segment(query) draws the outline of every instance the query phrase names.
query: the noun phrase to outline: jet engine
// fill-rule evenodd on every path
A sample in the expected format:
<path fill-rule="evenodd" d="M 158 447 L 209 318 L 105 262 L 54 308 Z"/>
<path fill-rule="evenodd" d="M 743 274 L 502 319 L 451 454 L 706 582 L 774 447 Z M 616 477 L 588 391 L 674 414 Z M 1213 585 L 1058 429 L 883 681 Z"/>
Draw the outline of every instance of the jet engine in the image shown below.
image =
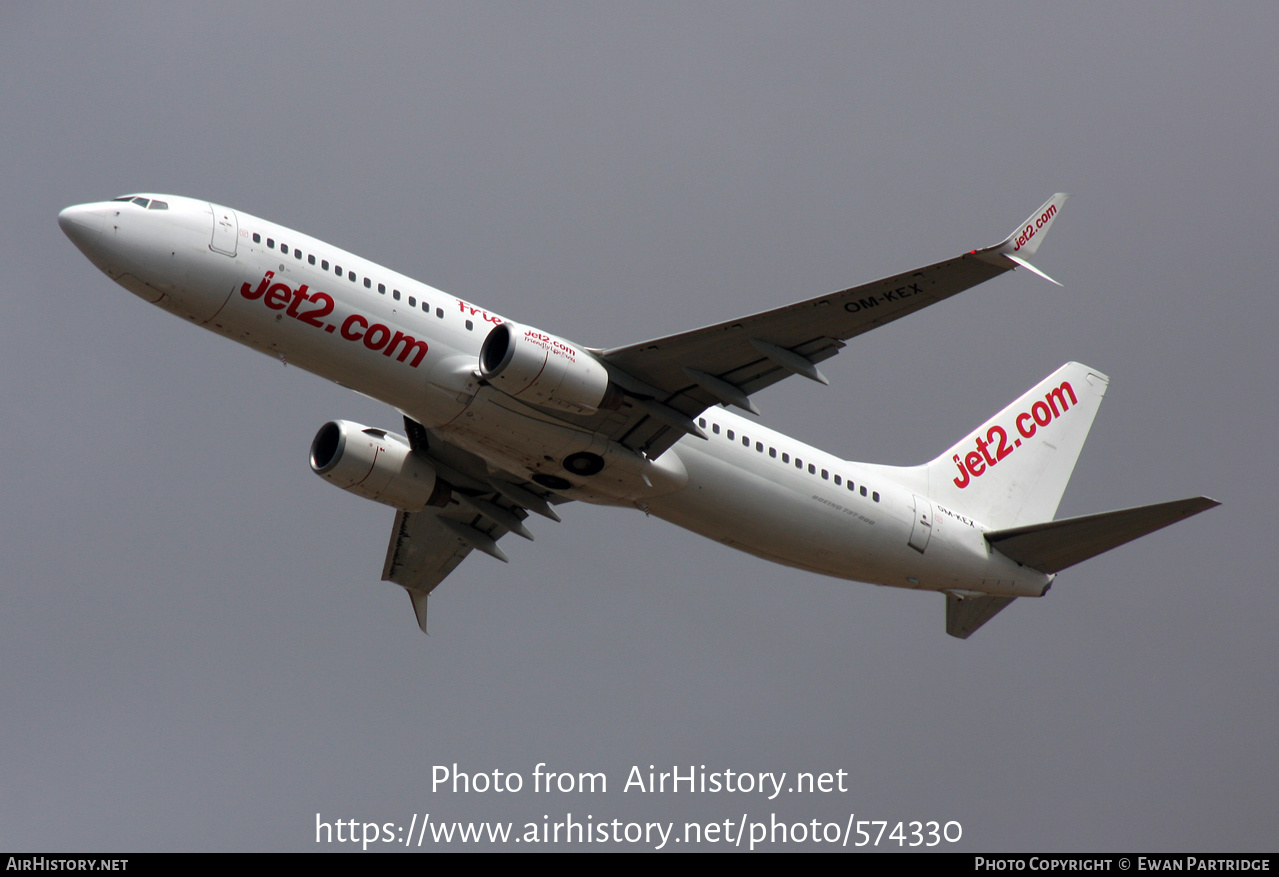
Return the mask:
<path fill-rule="evenodd" d="M 578 414 L 594 414 L 599 408 L 616 408 L 620 403 L 620 394 L 610 383 L 607 370 L 592 354 L 556 337 L 534 329 L 505 322 L 494 327 L 483 342 L 479 359 L 479 374 L 493 386 L 512 397 L 534 404 Z"/>
<path fill-rule="evenodd" d="M 420 511 L 431 505 L 445 505 L 450 493 L 449 487 L 437 477 L 434 467 L 413 452 L 406 438 L 381 429 L 341 420 L 328 422 L 319 429 L 311 445 L 310 464 L 314 472 L 335 485 L 362 497 L 406 511 Z"/>

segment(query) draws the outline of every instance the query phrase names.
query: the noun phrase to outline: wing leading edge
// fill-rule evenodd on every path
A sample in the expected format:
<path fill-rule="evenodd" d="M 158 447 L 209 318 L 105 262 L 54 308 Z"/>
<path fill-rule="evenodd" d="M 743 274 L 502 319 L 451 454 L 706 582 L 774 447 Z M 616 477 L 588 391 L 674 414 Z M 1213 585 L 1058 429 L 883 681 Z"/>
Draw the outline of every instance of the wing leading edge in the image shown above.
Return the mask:
<path fill-rule="evenodd" d="M 758 414 L 748 396 L 795 373 L 826 384 L 816 364 L 835 355 L 849 339 L 927 307 L 1020 266 L 1048 278 L 1026 260 L 1039 246 L 1067 196 L 1058 192 L 1001 243 L 894 276 L 797 303 L 683 333 L 598 352 L 616 379 L 637 403 L 626 408 L 630 416 L 598 415 L 598 423 L 586 426 L 605 432 L 609 437 L 652 458 L 658 456 L 690 430 L 675 425 L 674 419 L 691 420 L 713 404 L 733 405 Z"/>

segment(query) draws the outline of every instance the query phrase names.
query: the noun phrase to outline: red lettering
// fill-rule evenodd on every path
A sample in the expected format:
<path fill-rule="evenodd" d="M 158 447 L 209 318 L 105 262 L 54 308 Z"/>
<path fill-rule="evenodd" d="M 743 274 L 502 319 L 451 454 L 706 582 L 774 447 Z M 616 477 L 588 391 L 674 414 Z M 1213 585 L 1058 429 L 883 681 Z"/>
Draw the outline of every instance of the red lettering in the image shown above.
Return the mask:
<path fill-rule="evenodd" d="M 403 341 L 404 347 L 397 358 L 399 362 L 405 362 L 411 351 L 417 351 L 411 365 L 417 367 L 428 350 L 426 342 L 405 334 L 400 331 L 396 331 L 393 338 L 383 351 L 383 355 L 390 357 L 398 345 Z"/>
<path fill-rule="evenodd" d="M 1040 426 L 1045 426 L 1052 421 L 1052 414 L 1047 404 L 1043 401 L 1039 401 L 1034 404 L 1031 409 L 1031 413 L 1036 423 Z"/>
<path fill-rule="evenodd" d="M 1034 402 L 1029 410 L 1018 414 L 1015 419 L 1016 428 L 1021 437 L 1010 444 L 1007 431 L 1000 424 L 992 424 L 987 428 L 984 437 L 979 433 L 975 440 L 976 450 L 968 452 L 963 460 L 956 453 L 953 458 L 964 478 L 953 479 L 956 486 L 962 488 L 968 485 L 970 475 L 974 478 L 979 476 L 989 467 L 995 466 L 1022 444 L 1022 438 L 1029 439 L 1035 435 L 1039 427 L 1045 427 L 1079 402 L 1070 382 L 1063 382 L 1060 386 L 1050 391 L 1043 400 Z"/>
<path fill-rule="evenodd" d="M 251 300 L 255 300 L 261 297 L 264 293 L 270 280 L 274 275 L 274 271 L 267 271 L 256 289 L 251 291 L 248 282 L 243 284 L 241 290 L 241 295 L 245 298 Z"/>
<path fill-rule="evenodd" d="M 984 458 L 987 465 L 992 466 L 996 464 L 996 460 L 991 456 L 988 450 L 990 444 L 978 435 L 976 442 L 979 451 Z"/>
<path fill-rule="evenodd" d="M 1027 225 L 1021 234 L 1017 238 L 1015 242 L 1014 251 L 1018 250 L 1028 242 L 1035 235 L 1035 228 L 1031 225 Z"/>
<path fill-rule="evenodd" d="M 1003 460 L 1006 456 L 1012 452 L 1012 447 L 1008 446 L 1007 434 L 1001 426 L 997 425 L 992 425 L 987 433 L 987 438 L 990 444 L 994 446 L 997 435 L 998 439 L 998 448 L 996 454 L 996 460 Z M 991 465 L 994 465 L 993 460 Z"/>
<path fill-rule="evenodd" d="M 265 307 L 275 310 L 281 310 L 285 308 L 293 294 L 291 289 L 285 283 L 274 283 L 267 291 L 264 300 Z"/>
<path fill-rule="evenodd" d="M 984 473 L 986 467 L 981 455 L 976 451 L 972 451 L 967 454 L 964 461 L 967 469 L 971 472 L 974 477 L 977 477 Z"/>
<path fill-rule="evenodd" d="M 341 324 L 340 333 L 344 339 L 352 341 L 360 340 L 363 336 L 364 330 L 368 328 L 368 323 L 360 314 L 352 314 Z M 350 328 L 358 323 L 361 328 L 359 332 L 352 332 Z"/>
<path fill-rule="evenodd" d="M 323 292 L 308 293 L 308 285 L 302 284 L 295 291 L 285 282 L 271 283 L 275 272 L 267 271 L 254 290 L 247 281 L 241 285 L 240 294 L 247 300 L 261 300 L 268 309 L 279 311 L 286 309 L 287 315 L 328 332 L 340 331 L 342 338 L 349 341 L 361 341 L 368 350 L 383 352 L 388 358 L 394 356 L 399 362 L 418 367 L 430 350 L 427 342 L 400 331 L 393 332 L 388 326 L 378 323 L 370 324 L 367 318 L 357 313 L 350 314 L 338 327 L 322 320 L 333 312 L 335 305 L 334 298 Z M 306 302 L 316 304 L 315 308 L 303 309 Z M 486 313 L 484 317 L 492 322 L 501 322 L 499 318 L 489 318 Z M 469 306 L 459 302 L 464 312 Z M 470 308 L 472 313 L 479 313 L 480 309 Z"/>
<path fill-rule="evenodd" d="M 1029 422 L 1029 429 L 1027 429 L 1026 421 L 1032 421 L 1032 416 L 1028 413 L 1022 413 L 1016 418 L 1016 423 L 1018 430 L 1022 436 L 1027 438 L 1031 437 L 1035 434 L 1037 427 L 1033 422 Z"/>
<path fill-rule="evenodd" d="M 1064 394 L 1068 394 L 1070 399 L 1070 404 L 1078 404 L 1077 399 L 1069 382 L 1063 382 L 1059 387 L 1053 390 L 1045 397 L 1045 401 L 1050 405 L 1054 416 L 1058 416 L 1065 411 L 1069 409 L 1070 405 L 1066 402 Z"/>
<path fill-rule="evenodd" d="M 286 312 L 287 315 L 294 318 L 298 318 L 298 308 L 302 302 L 309 300 L 307 294 L 307 284 L 302 284 L 298 289 L 293 292 L 293 300 Z"/>
<path fill-rule="evenodd" d="M 334 308 L 334 302 L 331 296 L 323 292 L 316 292 L 310 296 L 310 301 L 320 305 L 320 307 L 307 311 L 303 311 L 297 314 L 297 318 L 303 322 L 316 327 L 325 327 L 321 319 L 329 315 Z M 326 331 L 331 331 L 331 327 L 326 327 Z"/>
<path fill-rule="evenodd" d="M 379 323 L 374 323 L 368 329 L 364 336 L 363 341 L 364 345 L 369 349 L 375 351 L 382 349 L 387 343 L 391 336 L 389 328 Z"/>

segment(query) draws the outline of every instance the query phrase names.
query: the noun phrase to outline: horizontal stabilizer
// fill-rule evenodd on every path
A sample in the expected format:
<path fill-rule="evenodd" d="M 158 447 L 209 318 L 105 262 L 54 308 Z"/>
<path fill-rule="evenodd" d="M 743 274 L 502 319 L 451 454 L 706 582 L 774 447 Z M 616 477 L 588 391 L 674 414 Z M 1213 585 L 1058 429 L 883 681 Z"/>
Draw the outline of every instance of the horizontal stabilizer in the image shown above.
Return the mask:
<path fill-rule="evenodd" d="M 1217 501 L 1202 496 L 1182 500 L 987 532 L 985 538 L 989 544 L 1014 561 L 1047 574 L 1052 574 L 1218 505 Z"/>
<path fill-rule="evenodd" d="M 978 629 L 1016 599 L 1015 597 L 990 596 L 948 591 L 946 609 L 946 632 L 955 638 L 966 639 Z"/>

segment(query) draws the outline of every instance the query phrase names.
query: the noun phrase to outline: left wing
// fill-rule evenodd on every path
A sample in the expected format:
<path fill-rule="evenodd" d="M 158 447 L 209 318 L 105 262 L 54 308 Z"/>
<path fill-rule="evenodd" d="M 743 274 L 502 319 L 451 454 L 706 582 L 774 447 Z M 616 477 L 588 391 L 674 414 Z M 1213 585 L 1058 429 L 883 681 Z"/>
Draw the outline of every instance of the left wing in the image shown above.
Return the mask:
<path fill-rule="evenodd" d="M 499 526 L 475 514 L 467 516 L 455 505 L 451 511 L 430 509 L 422 512 L 398 511 L 386 556 L 382 578 L 404 587 L 410 595 L 418 623 L 423 632 L 427 632 L 427 604 L 429 595 L 477 546 L 504 562 L 508 559 L 495 542 L 505 531 L 498 532 Z"/>
<path fill-rule="evenodd" d="M 1067 196 L 1058 192 L 1000 244 L 857 287 L 707 327 L 623 347 L 597 351 L 613 378 L 626 392 L 632 404 L 588 418 L 584 425 L 652 458 L 658 456 L 686 433 L 698 434 L 692 420 L 707 407 L 722 403 L 758 413 L 748 396 L 795 373 L 826 384 L 815 364 L 837 354 L 848 339 L 917 311 L 1021 265 L 1047 278 L 1026 260 L 1037 249 Z"/>
<path fill-rule="evenodd" d="M 385 560 L 382 579 L 402 586 L 408 591 L 420 629 L 427 633 L 427 606 L 429 594 L 475 549 L 508 563 L 508 558 L 496 542 L 512 530 L 527 539 L 534 538 L 523 523 L 530 510 L 556 521 L 560 519 L 536 486 L 519 484 L 500 473 L 490 473 L 483 461 L 437 440 L 421 425 L 405 417 L 406 430 L 413 453 L 426 458 L 450 487 L 447 505 L 411 512 L 398 509 Z"/>

